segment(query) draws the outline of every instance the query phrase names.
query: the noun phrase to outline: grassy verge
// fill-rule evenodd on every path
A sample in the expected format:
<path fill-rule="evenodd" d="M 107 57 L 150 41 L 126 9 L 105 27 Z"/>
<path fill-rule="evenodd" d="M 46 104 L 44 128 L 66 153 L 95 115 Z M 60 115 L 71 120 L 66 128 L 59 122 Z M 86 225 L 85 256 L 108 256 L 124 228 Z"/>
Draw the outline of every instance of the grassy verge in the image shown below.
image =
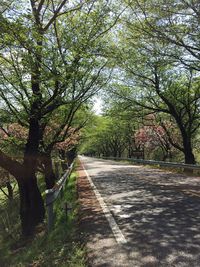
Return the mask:
<path fill-rule="evenodd" d="M 161 166 L 158 164 L 146 164 L 138 163 L 131 161 L 126 160 L 122 160 L 118 159 L 120 160 L 114 160 L 114 161 L 123 163 L 132 165 L 136 165 L 140 166 L 142 165 L 146 167 L 147 168 L 159 169 L 163 171 L 177 173 L 181 174 L 185 174 L 187 175 L 197 177 L 195 176 L 200 176 L 200 170 L 196 170 L 194 169 L 193 171 L 188 170 L 188 172 L 185 172 L 184 167 L 180 168 L 176 167 L 162 166 Z"/>
<path fill-rule="evenodd" d="M 6 266 L 7 267 L 11 266 L 18 267 L 36 266 L 40 267 L 44 266 L 52 267 L 50 266 L 69 267 L 85 267 L 85 252 L 83 246 L 80 244 L 78 236 L 77 214 L 78 208 L 76 186 L 76 173 L 72 173 L 68 183 L 66 186 L 64 195 L 62 199 L 58 199 L 54 207 L 56 218 L 54 228 L 49 235 L 45 231 L 43 226 L 40 227 L 34 240 L 25 245 L 19 244 L 21 243 L 15 239 L 10 237 L 5 233 L 4 228 L 0 226 L 0 267 Z M 72 204 L 73 208 L 70 214 L 66 215 L 63 209 L 65 201 Z M 14 214 L 10 218 L 11 221 L 17 214 L 16 208 L 11 207 L 7 207 L 7 212 L 12 209 Z M 19 219 L 16 225 L 16 219 L 12 221 L 12 225 L 17 227 L 19 230 Z"/>
<path fill-rule="evenodd" d="M 159 169 L 163 171 L 176 173 L 181 174 L 188 175 L 194 177 L 192 176 L 196 177 L 200 176 L 200 171 L 198 170 L 191 170 L 189 169 L 187 173 L 184 169 L 185 168 L 178 168 L 165 166 L 153 165 L 144 165 L 148 168 L 150 168 Z"/>

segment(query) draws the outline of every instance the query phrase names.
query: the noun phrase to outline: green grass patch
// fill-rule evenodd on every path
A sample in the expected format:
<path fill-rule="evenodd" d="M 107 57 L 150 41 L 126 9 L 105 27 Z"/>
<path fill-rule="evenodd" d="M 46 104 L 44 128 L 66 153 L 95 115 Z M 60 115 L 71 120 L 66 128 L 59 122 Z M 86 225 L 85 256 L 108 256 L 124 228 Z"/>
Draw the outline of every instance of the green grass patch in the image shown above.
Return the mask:
<path fill-rule="evenodd" d="M 84 246 L 79 242 L 77 216 L 78 208 L 76 186 L 76 181 L 77 177 L 76 173 L 72 173 L 65 188 L 63 198 L 59 197 L 55 203 L 54 207 L 55 217 L 55 222 L 53 230 L 48 235 L 46 232 L 44 226 L 39 227 L 37 234 L 33 240 L 25 244 L 20 241 L 17 241 L 19 237 L 19 233 L 15 234 L 16 238 L 9 237 L 5 232 L 2 225 L 0 229 L 0 267 L 6 266 L 7 267 L 12 266 L 17 267 L 36 266 L 40 267 L 45 266 L 49 267 L 53 266 L 66 267 L 84 267 L 86 266 Z M 12 205 L 13 213 L 9 219 L 14 227 L 16 219 L 12 221 L 18 213 L 16 207 Z M 66 215 L 64 208 L 66 202 L 71 204 L 73 208 L 70 214 Z M 19 217 L 15 228 L 19 230 Z"/>
<path fill-rule="evenodd" d="M 141 166 L 142 165 L 146 167 L 146 168 L 150 168 L 159 169 L 163 171 L 177 173 L 182 174 L 186 174 L 192 176 L 200 176 L 200 170 L 196 170 L 194 169 L 193 171 L 189 169 L 188 168 L 188 172 L 185 172 L 184 167 L 173 167 L 165 166 L 161 166 L 158 164 L 146 164 L 138 163 L 130 160 L 115 160 L 116 162 L 127 163 L 125 164 L 136 165 Z"/>

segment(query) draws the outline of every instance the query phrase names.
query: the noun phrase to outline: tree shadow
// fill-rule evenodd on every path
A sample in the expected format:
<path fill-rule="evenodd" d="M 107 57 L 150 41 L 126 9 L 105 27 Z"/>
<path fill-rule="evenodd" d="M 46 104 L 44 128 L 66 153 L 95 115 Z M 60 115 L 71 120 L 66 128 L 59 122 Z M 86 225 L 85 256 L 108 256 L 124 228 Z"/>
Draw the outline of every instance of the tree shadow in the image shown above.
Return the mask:
<path fill-rule="evenodd" d="M 128 242 L 124 247 L 133 265 L 129 266 L 141 266 L 145 267 L 150 266 L 193 266 L 198 267 L 200 264 L 200 214 L 199 210 L 200 204 L 200 198 L 186 195 L 178 189 L 183 188 L 191 188 L 198 191 L 200 186 L 197 180 L 195 185 L 187 184 L 184 180 L 188 177 L 177 174 L 163 172 L 158 170 L 135 168 L 134 170 L 121 165 L 120 169 L 115 166 L 109 171 L 104 170 L 98 165 L 94 173 L 89 171 L 94 183 L 109 207 L 117 223 L 124 234 Z"/>

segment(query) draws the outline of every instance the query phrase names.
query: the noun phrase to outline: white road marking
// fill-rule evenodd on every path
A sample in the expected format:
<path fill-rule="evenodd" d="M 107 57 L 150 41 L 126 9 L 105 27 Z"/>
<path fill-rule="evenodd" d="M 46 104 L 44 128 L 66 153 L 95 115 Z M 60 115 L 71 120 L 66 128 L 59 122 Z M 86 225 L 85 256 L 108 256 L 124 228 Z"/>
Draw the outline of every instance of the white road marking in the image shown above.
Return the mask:
<path fill-rule="evenodd" d="M 101 207 L 109 224 L 115 238 L 118 244 L 123 244 L 127 243 L 127 241 L 124 236 L 116 222 L 109 209 L 105 203 L 101 195 L 97 189 L 88 173 L 85 168 L 83 163 L 82 161 L 82 165 L 88 179 L 92 188 L 93 189 L 98 201 L 99 201 Z"/>

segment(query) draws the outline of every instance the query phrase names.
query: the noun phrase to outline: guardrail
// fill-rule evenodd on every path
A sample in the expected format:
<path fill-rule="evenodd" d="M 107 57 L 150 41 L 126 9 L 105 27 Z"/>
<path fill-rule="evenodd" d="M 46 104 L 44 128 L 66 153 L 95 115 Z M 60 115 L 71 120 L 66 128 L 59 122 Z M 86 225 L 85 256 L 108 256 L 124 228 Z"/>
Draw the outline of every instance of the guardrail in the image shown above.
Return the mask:
<path fill-rule="evenodd" d="M 173 168 L 173 167 L 186 169 L 199 170 L 200 170 L 200 165 L 187 164 L 174 162 L 155 161 L 153 160 L 144 160 L 140 159 L 126 158 L 108 157 L 102 157 L 102 159 L 115 160 L 123 160 L 146 165 L 155 165 L 171 167 Z"/>
<path fill-rule="evenodd" d="M 54 216 L 53 205 L 56 199 L 57 199 L 60 193 L 61 197 L 63 196 L 63 191 L 67 180 L 71 174 L 73 168 L 74 162 L 73 162 L 62 177 L 59 180 L 52 189 L 47 190 L 45 191 L 46 197 L 47 218 L 47 226 L 48 232 L 50 232 L 53 226 L 54 222 Z"/>

